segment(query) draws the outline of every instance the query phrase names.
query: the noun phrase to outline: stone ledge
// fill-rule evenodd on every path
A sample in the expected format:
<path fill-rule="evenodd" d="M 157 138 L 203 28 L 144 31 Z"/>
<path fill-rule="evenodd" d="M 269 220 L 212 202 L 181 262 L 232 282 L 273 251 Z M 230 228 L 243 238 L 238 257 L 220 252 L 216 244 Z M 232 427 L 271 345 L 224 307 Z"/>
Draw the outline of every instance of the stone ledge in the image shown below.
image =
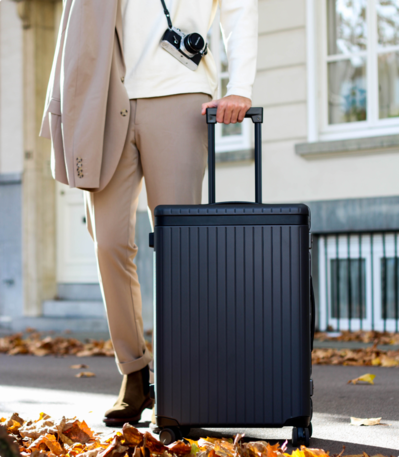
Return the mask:
<path fill-rule="evenodd" d="M 239 150 L 235 151 L 227 152 L 216 153 L 216 157 L 215 159 L 216 163 L 230 162 L 241 161 L 253 160 L 254 158 L 254 149 L 246 149 L 244 150 Z"/>
<path fill-rule="evenodd" d="M 43 302 L 43 317 L 54 318 L 106 318 L 105 308 L 102 301 L 76 300 L 47 300 Z"/>
<path fill-rule="evenodd" d="M 0 185 L 14 184 L 18 184 L 22 183 L 22 173 L 0 173 Z"/>
<path fill-rule="evenodd" d="M 360 138 L 343 140 L 326 141 L 311 143 L 302 143 L 294 145 L 296 154 L 304 157 L 308 156 L 339 153 L 348 152 L 357 152 L 392 148 L 399 147 L 399 135 L 387 135 L 383 136 L 365 137 Z"/>

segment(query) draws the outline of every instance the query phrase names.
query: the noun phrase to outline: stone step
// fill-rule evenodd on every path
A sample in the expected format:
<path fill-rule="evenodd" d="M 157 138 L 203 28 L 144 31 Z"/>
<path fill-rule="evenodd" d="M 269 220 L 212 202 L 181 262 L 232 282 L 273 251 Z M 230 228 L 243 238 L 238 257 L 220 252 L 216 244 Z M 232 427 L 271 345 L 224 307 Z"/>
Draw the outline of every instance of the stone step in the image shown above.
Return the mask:
<path fill-rule="evenodd" d="M 23 332 L 28 328 L 32 328 L 38 331 L 43 332 L 51 331 L 54 332 L 62 332 L 69 331 L 73 333 L 78 332 L 104 332 L 108 333 L 107 319 L 103 318 L 89 317 L 84 318 L 64 317 L 21 317 L 10 320 L 7 324 L 6 329 L 13 332 Z"/>
<path fill-rule="evenodd" d="M 43 317 L 52 317 L 83 318 L 92 317 L 105 319 L 106 315 L 104 305 L 102 301 L 70 300 L 48 300 L 43 302 Z"/>

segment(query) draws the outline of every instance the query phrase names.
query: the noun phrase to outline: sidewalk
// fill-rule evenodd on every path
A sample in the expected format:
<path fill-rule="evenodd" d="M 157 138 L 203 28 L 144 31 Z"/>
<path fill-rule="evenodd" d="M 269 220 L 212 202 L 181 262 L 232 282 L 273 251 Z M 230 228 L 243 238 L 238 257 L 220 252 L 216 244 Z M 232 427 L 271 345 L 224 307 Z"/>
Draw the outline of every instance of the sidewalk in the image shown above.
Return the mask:
<path fill-rule="evenodd" d="M 315 434 L 311 440 L 311 447 L 327 449 L 332 454 L 339 453 L 345 444 L 345 455 L 361 454 L 364 450 L 367 454 L 399 455 L 399 370 L 395 368 L 330 366 L 313 366 L 313 377 L 315 385 L 313 426 Z M 53 416 L 75 416 L 86 421 L 94 429 L 108 434 L 113 430 L 104 427 L 101 421 L 103 413 L 114 403 L 120 384 L 120 377 L 113 359 L 104 357 L 79 358 L 75 357 L 44 357 L 0 355 L 0 414 L 5 416 L 17 411 L 23 418 L 36 419 L 42 411 Z M 263 439 L 273 443 L 276 439 L 281 443 L 286 439 L 291 440 L 291 427 L 282 429 L 245 429 L 246 438 Z M 231 436 L 243 430 L 221 429 L 201 430 L 195 429 L 189 434 L 193 439 L 202 436 Z M 350 425 L 350 416 L 365 418 L 382 417 L 382 422 L 390 426 L 356 427 Z M 376 374 L 375 385 L 347 385 L 347 381 L 366 373 Z M 96 374 L 96 378 L 75 378 L 76 370 L 69 369 L 72 364 L 88 364 L 88 370 Z M 146 410 L 138 427 L 143 431 L 148 428 L 152 411 Z"/>

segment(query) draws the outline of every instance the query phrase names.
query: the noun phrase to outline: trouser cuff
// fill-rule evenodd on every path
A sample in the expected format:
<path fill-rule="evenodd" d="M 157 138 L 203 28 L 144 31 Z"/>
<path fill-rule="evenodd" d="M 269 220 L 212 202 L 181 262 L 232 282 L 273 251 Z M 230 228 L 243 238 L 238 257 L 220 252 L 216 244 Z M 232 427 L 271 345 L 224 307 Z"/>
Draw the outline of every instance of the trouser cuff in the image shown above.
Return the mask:
<path fill-rule="evenodd" d="M 119 370 L 122 375 L 127 375 L 137 371 L 139 371 L 149 364 L 152 359 L 152 355 L 151 353 L 147 348 L 143 356 L 137 359 L 128 362 L 124 362 L 122 363 L 117 360 L 116 362 Z"/>

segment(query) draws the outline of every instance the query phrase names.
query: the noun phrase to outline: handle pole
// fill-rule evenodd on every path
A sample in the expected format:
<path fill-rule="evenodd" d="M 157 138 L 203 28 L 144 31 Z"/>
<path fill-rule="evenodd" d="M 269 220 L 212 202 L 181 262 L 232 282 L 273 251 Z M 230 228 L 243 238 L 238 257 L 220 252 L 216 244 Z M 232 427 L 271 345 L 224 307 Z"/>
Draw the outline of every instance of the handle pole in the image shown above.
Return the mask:
<path fill-rule="evenodd" d="M 262 156 L 261 152 L 262 140 L 262 136 L 261 123 L 255 123 L 255 202 L 261 204 L 262 202 Z"/>
<path fill-rule="evenodd" d="M 256 203 L 262 203 L 262 152 L 261 125 L 263 121 L 263 108 L 250 108 L 245 115 L 246 118 L 251 118 L 253 123 L 255 124 L 255 199 Z M 210 204 L 215 203 L 215 129 L 217 108 L 206 108 L 206 121 L 208 125 L 208 199 Z"/>
<path fill-rule="evenodd" d="M 208 126 L 208 198 L 209 204 L 213 204 L 216 200 L 215 193 L 215 123 L 209 123 Z"/>

